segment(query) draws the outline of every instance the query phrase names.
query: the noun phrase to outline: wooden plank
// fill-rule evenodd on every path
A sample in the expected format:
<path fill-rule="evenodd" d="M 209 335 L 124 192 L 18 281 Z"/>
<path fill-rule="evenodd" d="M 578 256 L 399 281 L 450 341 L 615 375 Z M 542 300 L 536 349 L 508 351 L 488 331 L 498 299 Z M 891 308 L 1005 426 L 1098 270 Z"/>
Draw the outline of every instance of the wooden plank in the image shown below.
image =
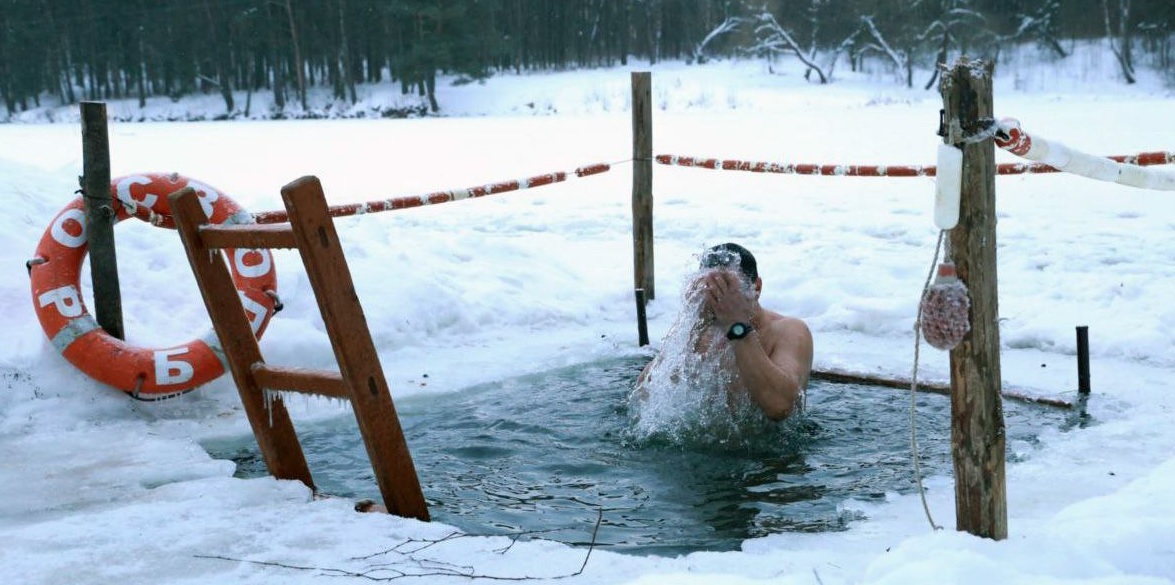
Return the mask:
<path fill-rule="evenodd" d="M 278 395 L 267 400 L 264 390 L 255 383 L 249 367 L 263 361 L 257 340 L 253 333 L 222 253 L 214 253 L 202 243 L 199 226 L 208 222 L 194 190 L 188 187 L 168 196 L 175 221 L 206 306 L 228 362 L 230 371 L 237 386 L 243 406 L 270 473 L 276 478 L 299 480 L 312 489 L 316 490 L 303 452 L 283 401 Z"/>
<path fill-rule="evenodd" d="M 352 405 L 386 507 L 393 514 L 425 520 L 429 520 L 429 512 L 420 487 L 419 480 L 391 396 L 333 221 L 330 216 L 321 184 L 316 177 L 303 177 L 283 187 L 281 192 L 299 248 L 344 380 L 350 391 Z"/>
<path fill-rule="evenodd" d="M 256 386 L 265 389 L 318 395 L 339 399 L 350 399 L 349 389 L 338 372 L 277 366 L 260 363 L 255 363 L 250 368 Z"/>
<path fill-rule="evenodd" d="M 89 249 L 91 274 L 95 307 L 95 317 L 99 325 L 111 335 L 119 339 L 125 339 L 115 241 L 113 228 L 115 213 L 112 205 L 110 159 L 106 104 L 102 102 L 81 102 L 81 111 L 83 151 L 83 173 L 82 186 L 85 211 L 85 226 Z"/>
<path fill-rule="evenodd" d="M 884 377 L 835 369 L 829 370 L 811 370 L 810 379 L 842 384 L 852 384 L 881 387 L 909 391 L 912 381 L 907 378 L 896 378 Z M 1063 399 L 1037 395 L 1012 389 L 1003 389 L 1001 394 L 1003 398 L 1065 409 L 1072 409 L 1074 404 Z M 952 396 L 952 387 L 948 384 L 919 381 L 917 391 L 920 392 L 948 396 Z"/>
<path fill-rule="evenodd" d="M 946 143 L 962 146 L 964 153 L 962 195 L 959 224 L 950 232 L 950 245 L 959 278 L 967 285 L 971 301 L 970 316 L 971 330 L 950 354 L 952 394 L 952 452 L 954 464 L 957 528 L 975 535 L 999 540 L 1007 537 L 1005 462 L 1005 430 L 1001 399 L 1001 375 L 998 306 L 994 143 L 989 139 L 964 143 L 963 139 L 978 134 L 983 128 L 981 120 L 993 117 L 992 68 L 990 63 L 960 58 L 942 78 L 939 88 L 944 99 Z"/>
<path fill-rule="evenodd" d="M 634 260 L 634 288 L 644 290 L 646 301 L 655 299 L 653 240 L 653 193 L 652 189 L 653 167 L 651 76 L 650 72 L 633 72 L 631 76 L 632 97 L 633 171 L 632 196 Z"/>
<path fill-rule="evenodd" d="M 297 246 L 290 224 L 280 224 L 216 225 L 208 224 L 201 227 L 200 235 L 205 246 L 213 249 L 238 248 L 291 249 Z"/>

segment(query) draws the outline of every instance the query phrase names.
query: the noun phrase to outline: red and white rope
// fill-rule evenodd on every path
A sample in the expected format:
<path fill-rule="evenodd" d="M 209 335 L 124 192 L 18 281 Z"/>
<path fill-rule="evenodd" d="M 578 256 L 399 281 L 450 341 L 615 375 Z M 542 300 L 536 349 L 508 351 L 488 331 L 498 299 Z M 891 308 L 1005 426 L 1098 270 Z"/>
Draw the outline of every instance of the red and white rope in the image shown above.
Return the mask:
<path fill-rule="evenodd" d="M 497 182 L 467 188 L 364 202 L 332 206 L 328 208 L 330 217 L 340 217 L 403 209 L 444 203 L 549 185 L 567 180 L 569 173 L 562 171 L 519 179 Z M 254 213 L 254 220 L 259 224 L 283 223 L 289 220 L 287 212 L 282 210 Z M 611 163 L 597 163 L 578 167 L 569 174 L 575 177 L 584 177 L 611 171 Z"/>
<path fill-rule="evenodd" d="M 856 165 L 820 164 L 798 164 L 746 161 L 731 159 L 720 159 L 670 155 L 661 154 L 655 157 L 656 162 L 667 165 L 724 170 L 733 170 L 763 173 L 833 176 L 900 177 L 934 176 L 935 169 L 933 165 L 928 166 L 908 165 Z"/>
<path fill-rule="evenodd" d="M 1001 148 L 1024 158 L 1053 167 L 1061 171 L 1100 180 L 1146 189 L 1175 191 L 1175 173 L 1145 168 L 1149 164 L 1170 164 L 1175 161 L 1175 156 L 1167 152 L 1142 153 L 1133 157 L 1100 157 L 1072 149 L 1061 143 L 1030 135 L 1023 130 L 1018 120 L 1006 118 L 996 123 L 995 144 Z"/>
<path fill-rule="evenodd" d="M 1175 191 L 1175 174 L 1143 167 L 1155 165 L 1175 164 L 1175 153 L 1164 151 L 1145 152 L 1136 154 L 1099 157 L 1070 149 L 1064 145 L 1027 134 L 1015 119 L 1005 119 L 997 123 L 994 140 L 997 146 L 1035 162 L 1027 163 L 1004 163 L 997 165 L 996 174 L 1003 175 L 1067 172 L 1141 188 Z M 936 165 L 871 165 L 762 162 L 660 154 L 655 156 L 655 162 L 665 165 L 763 173 L 827 176 L 864 177 L 935 177 L 937 170 Z M 612 164 L 597 163 L 579 167 L 570 173 L 562 171 L 513 180 L 491 183 L 468 188 L 333 206 L 328 209 L 332 218 L 431 205 L 543 186 L 565 181 L 571 176 L 584 177 L 610 171 Z M 289 220 L 285 210 L 254 213 L 254 219 L 258 224 L 279 223 Z"/>
<path fill-rule="evenodd" d="M 833 164 L 802 164 L 748 161 L 733 159 L 721 159 L 661 154 L 655 157 L 656 162 L 666 165 L 712 169 L 765 173 L 828 176 L 881 177 L 935 177 L 937 172 L 936 165 L 855 165 Z M 1127 155 L 1109 156 L 1106 160 L 1127 165 L 1147 166 L 1169 164 L 1175 164 L 1175 152 L 1156 151 Z M 1063 170 L 1042 162 L 997 164 L 996 174 L 1001 175 L 1055 173 Z"/>

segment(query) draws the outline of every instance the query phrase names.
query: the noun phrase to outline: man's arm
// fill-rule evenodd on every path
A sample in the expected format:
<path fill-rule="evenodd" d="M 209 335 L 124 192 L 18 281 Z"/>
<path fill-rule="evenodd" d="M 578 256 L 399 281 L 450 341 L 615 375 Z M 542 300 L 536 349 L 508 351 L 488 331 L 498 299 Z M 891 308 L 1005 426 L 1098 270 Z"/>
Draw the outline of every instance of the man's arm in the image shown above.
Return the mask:
<path fill-rule="evenodd" d="M 781 420 L 791 415 L 795 408 L 798 397 L 806 386 L 811 368 L 813 353 L 812 336 L 807 326 L 798 319 L 783 318 L 767 324 L 762 331 L 754 331 L 744 339 L 731 341 L 741 378 L 751 398 L 770 419 Z"/>
<path fill-rule="evenodd" d="M 812 337 L 808 327 L 800 320 L 775 316 L 757 324 L 760 330 L 752 331 L 746 338 L 731 341 L 740 375 L 753 401 L 772 419 L 780 420 L 792 414 L 799 394 L 806 386 L 812 363 L 813 348 Z M 762 282 L 756 281 L 754 295 L 748 294 L 738 276 L 733 271 L 714 271 L 706 276 L 707 305 L 713 313 L 717 324 L 723 331 L 737 321 L 749 322 L 756 313 L 767 313 L 757 308 L 757 292 Z"/>

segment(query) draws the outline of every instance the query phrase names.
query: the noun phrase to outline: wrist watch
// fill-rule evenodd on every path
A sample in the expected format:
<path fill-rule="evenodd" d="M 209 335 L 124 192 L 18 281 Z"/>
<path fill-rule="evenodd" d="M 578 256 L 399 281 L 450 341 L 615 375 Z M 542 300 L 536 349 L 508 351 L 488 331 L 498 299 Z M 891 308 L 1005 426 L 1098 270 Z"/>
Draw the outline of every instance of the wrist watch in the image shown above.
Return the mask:
<path fill-rule="evenodd" d="M 745 338 L 749 333 L 753 331 L 753 327 L 749 323 L 741 322 L 737 322 L 732 324 L 727 333 L 726 336 L 728 340 L 739 340 Z"/>

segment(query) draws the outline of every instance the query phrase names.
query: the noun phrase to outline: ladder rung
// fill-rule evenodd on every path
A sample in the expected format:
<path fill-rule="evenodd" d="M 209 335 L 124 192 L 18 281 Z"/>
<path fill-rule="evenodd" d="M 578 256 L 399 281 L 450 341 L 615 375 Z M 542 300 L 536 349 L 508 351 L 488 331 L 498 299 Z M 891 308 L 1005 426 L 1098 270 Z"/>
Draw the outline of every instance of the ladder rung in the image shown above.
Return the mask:
<path fill-rule="evenodd" d="M 341 399 L 350 399 L 350 393 L 339 372 L 267 365 L 263 363 L 257 363 L 252 365 L 250 369 L 257 386 L 265 389 L 312 394 Z"/>
<path fill-rule="evenodd" d="M 210 248 L 247 248 L 290 249 L 298 247 L 290 224 L 271 224 L 223 225 L 207 224 L 200 227 L 199 231 L 203 244 Z"/>

